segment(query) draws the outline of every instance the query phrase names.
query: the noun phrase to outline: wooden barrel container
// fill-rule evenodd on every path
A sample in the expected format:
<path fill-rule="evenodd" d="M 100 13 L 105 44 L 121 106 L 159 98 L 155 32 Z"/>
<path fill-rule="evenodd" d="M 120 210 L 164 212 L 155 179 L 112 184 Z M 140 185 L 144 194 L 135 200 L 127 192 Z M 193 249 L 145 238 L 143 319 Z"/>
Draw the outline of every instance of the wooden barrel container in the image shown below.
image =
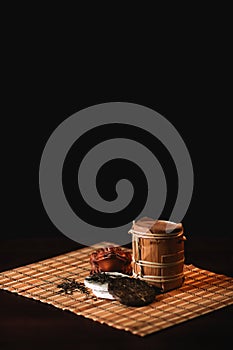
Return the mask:
<path fill-rule="evenodd" d="M 146 217 L 132 223 L 134 224 L 129 232 L 132 236 L 132 254 L 133 276 L 142 279 L 159 288 L 164 292 L 170 290 L 180 287 L 183 283 L 184 279 L 183 269 L 184 265 L 184 240 L 186 239 L 183 234 L 183 225 L 180 223 L 177 224 L 173 222 L 161 220 L 155 220 Z"/>

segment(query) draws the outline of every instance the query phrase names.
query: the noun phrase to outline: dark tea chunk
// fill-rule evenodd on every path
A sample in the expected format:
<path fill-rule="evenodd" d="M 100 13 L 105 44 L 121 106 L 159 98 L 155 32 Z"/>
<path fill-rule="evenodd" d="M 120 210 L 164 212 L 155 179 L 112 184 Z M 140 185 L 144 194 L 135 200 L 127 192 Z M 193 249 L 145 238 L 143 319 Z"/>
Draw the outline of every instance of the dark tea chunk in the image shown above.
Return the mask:
<path fill-rule="evenodd" d="M 160 292 L 146 282 L 137 278 L 122 277 L 109 281 L 108 288 L 109 293 L 113 295 L 118 301 L 125 305 L 130 306 L 143 306 L 153 302 L 155 300 L 155 296 Z"/>

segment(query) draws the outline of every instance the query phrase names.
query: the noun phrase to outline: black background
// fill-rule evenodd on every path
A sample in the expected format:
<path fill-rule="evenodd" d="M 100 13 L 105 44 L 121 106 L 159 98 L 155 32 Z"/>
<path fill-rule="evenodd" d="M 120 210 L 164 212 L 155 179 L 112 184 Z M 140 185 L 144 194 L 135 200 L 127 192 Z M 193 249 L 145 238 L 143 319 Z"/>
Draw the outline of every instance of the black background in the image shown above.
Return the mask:
<path fill-rule="evenodd" d="M 171 7 L 164 12 L 140 8 L 139 14 L 136 7 L 129 12 L 120 8 L 108 9 L 103 21 L 98 20 L 99 11 L 93 8 L 86 11 L 77 7 L 72 16 L 72 9 L 56 8 L 25 8 L 21 5 L 5 11 L 3 25 L 2 106 L 6 105 L 2 117 L 2 201 L 3 205 L 2 225 L 7 228 L 2 232 L 2 238 L 57 235 L 61 234 L 50 221 L 43 207 L 39 194 L 38 177 L 40 158 L 47 140 L 58 125 L 75 112 L 95 104 L 114 101 L 133 102 L 152 108 L 170 121 L 178 131 L 186 144 L 193 162 L 195 183 L 192 201 L 187 213 L 183 220 L 184 227 L 190 237 L 231 237 L 231 134 L 231 97 L 230 90 L 232 78 L 231 61 L 232 61 L 229 17 L 227 8 L 216 6 L 188 9 Z M 176 11 L 184 14 L 178 19 L 175 15 Z"/>
<path fill-rule="evenodd" d="M 109 68 L 109 61 L 99 67 L 87 64 L 83 67 L 81 62 L 77 61 L 77 66 L 73 71 L 60 70 L 53 60 L 40 64 L 40 58 L 31 57 L 25 63 L 26 51 L 22 61 L 15 62 L 10 77 L 9 106 L 2 130 L 4 138 L 2 174 L 4 178 L 3 187 L 7 189 L 4 199 L 3 225 L 8 228 L 2 234 L 7 237 L 60 235 L 60 233 L 50 221 L 43 207 L 39 191 L 38 177 L 40 160 L 46 141 L 58 125 L 75 112 L 92 105 L 105 102 L 118 101 L 132 102 L 152 108 L 169 120 L 179 132 L 187 146 L 193 163 L 195 180 L 192 201 L 183 222 L 189 236 L 231 236 L 231 205 L 228 199 L 231 189 L 230 173 L 231 155 L 230 141 L 231 137 L 228 85 L 226 85 L 224 67 L 220 66 L 216 67 L 216 60 L 205 58 L 197 66 L 194 59 L 184 62 L 169 62 L 162 68 L 156 62 L 147 69 L 132 69 L 129 62 L 124 63 L 122 71 L 117 65 L 117 60 Z"/>
<path fill-rule="evenodd" d="M 187 261 L 216 272 L 232 275 L 233 262 L 231 212 L 231 141 L 232 137 L 231 120 L 232 109 L 230 92 L 231 80 L 231 62 L 228 18 L 219 9 L 213 14 L 210 8 L 201 10 L 191 18 L 189 10 L 180 22 L 174 18 L 172 11 L 166 12 L 162 24 L 156 26 L 160 13 L 152 11 L 149 19 L 149 12 L 136 18 L 132 12 L 127 15 L 123 11 L 114 22 L 110 15 L 102 27 L 99 23 L 91 25 L 96 11 L 89 11 L 85 21 L 81 23 L 82 13 L 76 9 L 73 21 L 68 15 L 57 16 L 54 7 L 52 12 L 43 11 L 43 15 L 35 16 L 39 9 L 33 11 L 24 19 L 15 9 L 10 11 L 10 17 L 4 29 L 6 45 L 4 50 L 2 106 L 1 131 L 2 148 L 1 171 L 2 178 L 1 241 L 1 271 L 22 265 L 76 248 L 76 243 L 69 240 L 52 224 L 45 211 L 40 197 L 38 180 L 40 159 L 47 140 L 58 125 L 71 115 L 84 108 L 100 103 L 118 101 L 137 103 L 154 109 L 174 125 L 187 145 L 193 164 L 195 180 L 192 200 L 183 221 L 187 241 L 186 246 Z M 130 335 L 56 309 L 3 291 L 1 298 L 4 332 L 1 336 L 4 345 L 8 348 L 25 348 L 27 341 L 30 349 L 38 342 L 38 347 L 49 348 L 53 345 L 57 348 L 66 348 L 67 337 L 71 338 L 72 346 L 79 344 L 102 349 L 102 341 L 111 346 L 113 340 L 128 348 L 133 344 L 135 349 L 145 346 L 152 349 L 158 344 L 163 348 L 172 348 L 175 339 L 178 347 L 219 348 L 224 338 L 230 340 L 231 318 L 229 308 L 194 320 L 139 341 Z M 128 25 L 128 19 L 135 19 L 134 26 L 129 25 L 122 31 L 122 17 Z M 63 23 L 65 16 L 69 23 L 68 27 Z M 38 338 L 38 328 L 41 332 L 41 343 Z M 176 20 L 171 26 L 170 18 Z M 147 25 L 142 25 L 142 16 Z M 64 328 L 68 336 L 61 333 Z"/>

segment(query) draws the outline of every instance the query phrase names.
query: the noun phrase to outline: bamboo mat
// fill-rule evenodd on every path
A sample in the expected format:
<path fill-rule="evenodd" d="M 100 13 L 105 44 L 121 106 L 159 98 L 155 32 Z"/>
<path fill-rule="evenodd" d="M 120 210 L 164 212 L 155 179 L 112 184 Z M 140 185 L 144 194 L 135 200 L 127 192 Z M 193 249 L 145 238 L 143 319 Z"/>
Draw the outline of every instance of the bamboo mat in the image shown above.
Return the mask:
<path fill-rule="evenodd" d="M 79 282 L 83 282 L 84 278 L 89 275 L 90 271 L 89 257 L 92 251 L 100 247 L 107 246 L 112 243 L 106 242 L 102 242 L 98 244 L 41 261 L 0 273 L 0 289 L 5 290 L 52 305 L 63 310 L 69 310 L 74 313 L 119 329 L 124 330 L 143 337 L 147 335 L 178 324 L 232 304 L 233 302 L 233 278 L 218 274 L 189 265 L 184 266 L 185 281 L 181 288 L 162 294 L 156 297 L 156 301 L 149 305 L 141 307 L 128 307 L 123 305 L 116 301 L 101 299 L 88 298 L 79 291 L 74 291 L 73 294 L 59 294 L 57 285 L 63 282 L 65 278 L 74 279 Z"/>

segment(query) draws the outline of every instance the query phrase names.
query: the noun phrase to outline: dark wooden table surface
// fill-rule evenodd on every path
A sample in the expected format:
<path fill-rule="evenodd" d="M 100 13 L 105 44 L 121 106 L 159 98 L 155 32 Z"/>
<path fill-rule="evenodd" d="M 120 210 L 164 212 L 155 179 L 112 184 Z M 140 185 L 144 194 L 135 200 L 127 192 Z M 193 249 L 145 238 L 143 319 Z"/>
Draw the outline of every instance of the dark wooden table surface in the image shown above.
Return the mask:
<path fill-rule="evenodd" d="M 62 311 L 52 306 L 45 304 L 5 291 L 0 291 L 0 349 L 82 349 L 110 349 L 116 345 L 120 349 L 186 349 L 223 349 L 226 342 L 230 344 L 233 340 L 233 306 L 227 307 L 178 325 L 142 338 L 81 317 L 75 315 L 67 311 Z M 41 237 L 4 239 L 0 241 L 0 270 L 2 271 L 23 265 L 83 247 L 63 236 L 59 235 L 52 237 Z M 233 239 L 229 237 L 211 238 L 196 237 L 187 239 L 185 250 L 186 262 L 215 272 L 233 276 Z"/>

